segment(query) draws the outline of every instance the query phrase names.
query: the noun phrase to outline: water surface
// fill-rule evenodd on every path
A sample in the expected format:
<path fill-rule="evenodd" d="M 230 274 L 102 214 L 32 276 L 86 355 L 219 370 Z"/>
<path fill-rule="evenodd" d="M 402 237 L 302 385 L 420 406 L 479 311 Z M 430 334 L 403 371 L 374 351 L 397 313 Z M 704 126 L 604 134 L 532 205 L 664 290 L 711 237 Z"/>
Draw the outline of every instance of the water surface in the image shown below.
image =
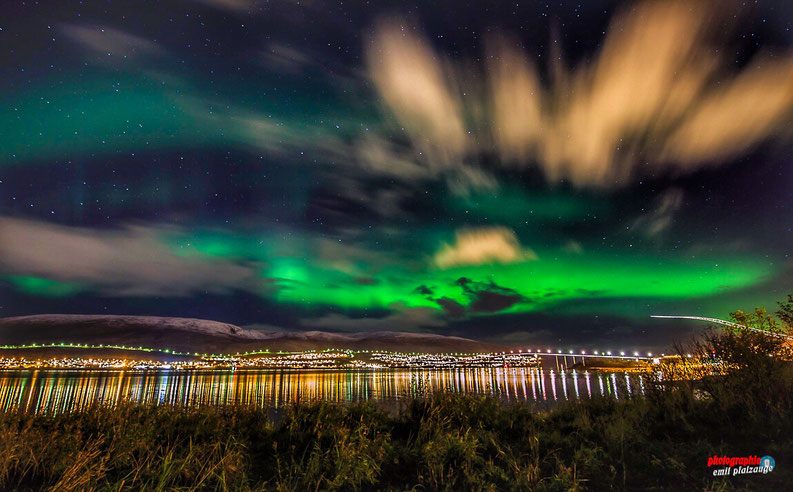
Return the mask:
<path fill-rule="evenodd" d="M 116 371 L 44 370 L 0 371 L 0 410 L 7 411 L 16 409 L 36 413 L 58 413 L 76 410 L 98 402 L 109 404 L 124 400 L 142 403 L 184 406 L 227 405 L 252 405 L 277 408 L 297 402 L 307 402 L 321 399 L 334 402 L 352 402 L 366 400 L 381 402 L 395 402 L 439 390 L 481 395 L 491 395 L 507 400 L 544 402 L 550 404 L 561 401 L 589 398 L 596 395 L 625 398 L 643 391 L 642 379 L 636 374 L 541 370 L 534 368 L 479 368 L 474 369 L 418 370 L 272 370 Z"/>

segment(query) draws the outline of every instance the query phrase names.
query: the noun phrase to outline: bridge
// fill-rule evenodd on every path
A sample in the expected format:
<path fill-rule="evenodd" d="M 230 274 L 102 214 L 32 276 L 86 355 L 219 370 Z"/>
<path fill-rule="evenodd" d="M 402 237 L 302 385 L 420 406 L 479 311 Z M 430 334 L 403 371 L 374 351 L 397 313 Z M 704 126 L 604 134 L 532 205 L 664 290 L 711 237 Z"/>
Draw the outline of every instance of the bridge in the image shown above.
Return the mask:
<path fill-rule="evenodd" d="M 503 355 L 518 355 L 522 354 L 532 356 L 565 357 L 596 358 L 615 359 L 638 360 L 652 360 L 664 356 L 665 354 L 654 355 L 650 352 L 645 353 L 625 351 L 591 351 L 582 350 L 578 351 L 572 350 L 566 351 L 562 350 L 544 349 L 524 349 L 519 350 L 514 350 L 507 352 L 502 352 Z"/>
<path fill-rule="evenodd" d="M 540 363 L 540 357 L 553 358 L 558 369 L 575 365 L 578 358 L 583 366 L 587 366 L 587 360 L 598 359 L 616 359 L 634 361 L 642 361 L 657 364 L 665 354 L 655 355 L 651 352 L 641 353 L 637 351 L 613 351 L 609 350 L 603 351 L 572 350 L 546 349 L 532 349 L 525 349 L 505 351 L 498 353 L 490 354 L 493 361 L 508 364 L 520 362 L 522 364 L 526 363 L 521 361 L 524 357 L 531 358 L 531 364 Z"/>
<path fill-rule="evenodd" d="M 555 349 L 527 349 L 523 350 L 515 350 L 508 352 L 511 356 L 525 354 L 531 356 L 564 357 L 572 357 L 574 365 L 576 356 L 581 358 L 583 363 L 585 359 L 592 358 L 656 361 L 666 354 L 654 355 L 650 352 L 645 353 L 624 351 L 615 351 L 609 350 L 603 351 L 569 350 L 567 351 Z M 789 340 L 793 340 L 793 336 L 772 332 L 730 321 L 708 317 L 681 315 L 651 315 L 652 318 L 667 319 L 681 319 L 701 321 L 739 329 L 747 329 L 765 334 L 765 335 L 783 338 Z"/>

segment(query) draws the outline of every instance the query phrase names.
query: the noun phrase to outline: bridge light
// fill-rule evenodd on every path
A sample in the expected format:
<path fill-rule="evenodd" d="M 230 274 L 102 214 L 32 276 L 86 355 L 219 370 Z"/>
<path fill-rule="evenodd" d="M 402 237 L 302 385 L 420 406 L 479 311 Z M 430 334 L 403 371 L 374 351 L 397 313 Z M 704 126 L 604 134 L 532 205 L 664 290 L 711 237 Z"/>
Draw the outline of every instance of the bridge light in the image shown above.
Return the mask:
<path fill-rule="evenodd" d="M 634 356 L 639 356 L 639 353 L 638 352 L 634 352 Z"/>
<path fill-rule="evenodd" d="M 607 355 L 611 355 L 611 351 L 607 351 Z"/>
<path fill-rule="evenodd" d="M 623 356 L 625 355 L 625 352 L 624 351 L 620 351 L 620 355 Z"/>
<path fill-rule="evenodd" d="M 648 352 L 648 356 L 652 357 L 652 353 L 650 352 Z"/>

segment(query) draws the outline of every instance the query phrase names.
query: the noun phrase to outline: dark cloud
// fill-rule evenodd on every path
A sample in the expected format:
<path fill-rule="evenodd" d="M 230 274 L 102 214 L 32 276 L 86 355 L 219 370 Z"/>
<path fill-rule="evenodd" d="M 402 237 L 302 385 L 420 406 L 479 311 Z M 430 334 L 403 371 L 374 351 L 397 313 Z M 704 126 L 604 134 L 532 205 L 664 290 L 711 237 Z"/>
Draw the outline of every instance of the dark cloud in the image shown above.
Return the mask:
<path fill-rule="evenodd" d="M 466 308 L 461 304 L 451 299 L 444 297 L 435 300 L 443 309 L 447 316 L 453 319 L 462 318 L 466 312 Z"/>
<path fill-rule="evenodd" d="M 470 300 L 467 306 L 445 296 L 438 298 L 434 298 L 434 290 L 424 285 L 417 287 L 414 292 L 424 295 L 427 299 L 435 302 L 442 308 L 445 315 L 451 319 L 460 319 L 469 314 L 493 313 L 507 309 L 520 302 L 530 302 L 527 298 L 521 295 L 515 290 L 499 286 L 492 281 L 484 282 L 477 282 L 465 277 L 460 277 L 452 284 L 460 287 Z"/>
<path fill-rule="evenodd" d="M 473 283 L 474 282 L 470 279 L 466 277 L 460 277 L 454 282 L 454 286 L 455 285 L 461 286 L 464 289 L 466 289 L 468 285 Z"/>
<path fill-rule="evenodd" d="M 514 292 L 512 294 L 504 293 L 505 289 L 499 289 L 497 292 L 485 290 L 481 290 L 476 293 L 473 302 L 468 306 L 472 313 L 491 313 L 500 311 L 508 308 L 524 300 L 522 296 L 507 288 L 506 291 Z"/>
<path fill-rule="evenodd" d="M 354 317 L 342 314 L 332 313 L 316 318 L 302 320 L 302 326 L 317 329 L 325 329 L 348 332 L 379 331 L 423 331 L 428 328 L 436 328 L 445 326 L 446 322 L 439 316 L 437 310 L 430 308 L 411 308 L 400 305 L 393 305 L 391 313 L 381 317 Z"/>
<path fill-rule="evenodd" d="M 433 290 L 428 287 L 424 285 L 421 285 L 415 289 L 415 293 L 416 292 L 420 294 L 428 296 L 432 296 L 433 294 Z"/>
<path fill-rule="evenodd" d="M 378 282 L 378 280 L 374 278 L 370 277 L 357 277 L 353 279 L 353 282 L 360 285 L 376 285 Z"/>
<path fill-rule="evenodd" d="M 250 12 L 255 8 L 256 4 L 255 0 L 193 0 L 217 9 L 231 12 L 239 14 L 242 14 Z"/>
<path fill-rule="evenodd" d="M 454 284 L 461 287 L 465 294 L 471 298 L 471 303 L 467 306 L 470 313 L 493 313 L 507 309 L 520 302 L 529 302 L 529 300 L 512 289 L 499 286 L 492 281 L 482 282 L 477 282 L 465 277 L 459 277 Z"/>
<path fill-rule="evenodd" d="M 703 330 L 704 324 L 693 322 L 688 323 L 663 320 L 605 315 L 595 316 L 587 315 L 550 314 L 540 312 L 516 314 L 481 315 L 450 322 L 444 333 L 456 335 L 462 334 L 480 340 L 500 343 L 518 349 L 535 348 L 559 350 L 614 351 L 671 352 L 676 341 L 684 343 Z"/>
<path fill-rule="evenodd" d="M 594 297 L 604 295 L 608 292 L 607 291 L 594 289 L 576 288 L 575 293 L 583 297 Z"/>

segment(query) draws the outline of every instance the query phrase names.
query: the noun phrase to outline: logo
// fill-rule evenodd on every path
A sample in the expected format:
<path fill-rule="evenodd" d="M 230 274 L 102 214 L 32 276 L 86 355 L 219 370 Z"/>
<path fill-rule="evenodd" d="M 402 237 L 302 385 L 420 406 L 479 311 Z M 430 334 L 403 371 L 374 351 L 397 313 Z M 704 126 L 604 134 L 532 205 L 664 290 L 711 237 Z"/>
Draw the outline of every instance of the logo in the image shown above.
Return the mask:
<path fill-rule="evenodd" d="M 773 470 L 775 466 L 775 460 L 770 456 L 767 455 L 762 458 L 761 459 L 761 466 L 767 469 L 769 472 Z"/>
<path fill-rule="evenodd" d="M 717 456 L 715 455 L 708 458 L 707 467 L 718 467 L 712 471 L 713 476 L 733 476 L 749 474 L 765 474 L 773 471 L 775 465 L 775 461 L 772 457 L 767 455 L 760 458 L 756 455 L 746 456 Z"/>

